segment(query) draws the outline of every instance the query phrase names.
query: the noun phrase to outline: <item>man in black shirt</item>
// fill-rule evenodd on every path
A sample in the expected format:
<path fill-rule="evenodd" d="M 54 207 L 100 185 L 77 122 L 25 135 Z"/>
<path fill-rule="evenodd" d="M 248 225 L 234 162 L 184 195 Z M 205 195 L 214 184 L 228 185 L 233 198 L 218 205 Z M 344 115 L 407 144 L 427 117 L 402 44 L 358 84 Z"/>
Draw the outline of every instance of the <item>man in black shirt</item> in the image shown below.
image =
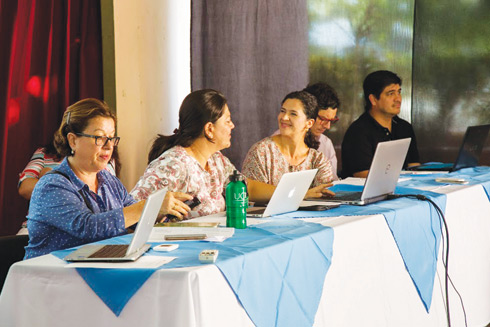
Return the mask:
<path fill-rule="evenodd" d="M 419 156 L 414 132 L 412 126 L 406 121 L 397 116 L 400 112 L 400 108 L 402 99 L 401 94 L 401 87 L 402 81 L 397 75 L 389 71 L 377 71 L 368 75 L 365 79 L 363 84 L 365 103 L 365 112 L 355 121 L 350 125 L 344 136 L 342 144 L 342 172 L 341 176 L 344 178 L 351 176 L 358 177 L 366 177 L 370 167 L 377 145 L 380 142 L 405 138 L 409 137 L 412 139 L 404 165 L 404 169 L 405 167 L 419 164 Z"/>

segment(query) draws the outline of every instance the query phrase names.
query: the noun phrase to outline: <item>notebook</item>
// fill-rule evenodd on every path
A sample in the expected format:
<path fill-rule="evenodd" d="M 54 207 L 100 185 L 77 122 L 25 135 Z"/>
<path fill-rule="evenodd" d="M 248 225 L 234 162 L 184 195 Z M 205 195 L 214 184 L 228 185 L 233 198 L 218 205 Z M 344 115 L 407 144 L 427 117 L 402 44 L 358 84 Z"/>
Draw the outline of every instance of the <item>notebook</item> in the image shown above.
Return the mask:
<path fill-rule="evenodd" d="M 490 123 L 489 125 L 469 126 L 466 131 L 455 162 L 446 164 L 425 164 L 407 168 L 407 170 L 416 171 L 455 171 L 463 168 L 474 167 L 478 165 L 482 151 L 490 130 Z"/>
<path fill-rule="evenodd" d="M 270 200 L 265 208 L 257 208 L 255 207 L 247 209 L 247 217 L 251 217 L 262 218 L 294 211 L 298 210 L 298 209 L 306 194 L 318 170 L 319 169 L 311 169 L 302 171 L 286 173 L 282 176 Z"/>
<path fill-rule="evenodd" d="M 166 190 L 160 190 L 148 196 L 139 221 L 137 225 L 131 241 L 129 245 L 125 244 L 110 244 L 106 245 L 100 244 L 91 244 L 85 245 L 65 257 L 64 260 L 69 261 L 134 261 L 144 254 L 150 248 L 150 244 L 145 244 L 148 240 L 157 217 L 164 198 L 166 194 Z M 116 254 L 112 254 L 111 251 L 116 251 Z"/>
<path fill-rule="evenodd" d="M 358 205 L 364 205 L 380 201 L 386 199 L 389 195 L 394 193 L 408 150 L 411 140 L 409 137 L 404 139 L 396 140 L 378 143 L 362 192 L 349 192 L 345 191 L 336 193 L 335 197 L 321 200 L 329 202 L 337 202 Z M 308 200 L 317 201 L 320 199 L 309 199 Z"/>

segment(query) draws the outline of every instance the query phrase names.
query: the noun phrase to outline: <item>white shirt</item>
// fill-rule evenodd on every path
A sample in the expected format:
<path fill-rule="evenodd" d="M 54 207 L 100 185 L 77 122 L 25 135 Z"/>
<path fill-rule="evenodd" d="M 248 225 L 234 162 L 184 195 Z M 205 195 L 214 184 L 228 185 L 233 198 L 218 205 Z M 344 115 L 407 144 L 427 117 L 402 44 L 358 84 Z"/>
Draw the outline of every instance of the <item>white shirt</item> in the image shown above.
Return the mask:
<path fill-rule="evenodd" d="M 337 161 L 336 154 L 332 141 L 326 135 L 322 134 L 321 134 L 317 141 L 319 141 L 319 146 L 317 150 L 323 153 L 330 162 L 332 167 L 334 178 L 334 180 L 338 180 L 337 171 Z"/>

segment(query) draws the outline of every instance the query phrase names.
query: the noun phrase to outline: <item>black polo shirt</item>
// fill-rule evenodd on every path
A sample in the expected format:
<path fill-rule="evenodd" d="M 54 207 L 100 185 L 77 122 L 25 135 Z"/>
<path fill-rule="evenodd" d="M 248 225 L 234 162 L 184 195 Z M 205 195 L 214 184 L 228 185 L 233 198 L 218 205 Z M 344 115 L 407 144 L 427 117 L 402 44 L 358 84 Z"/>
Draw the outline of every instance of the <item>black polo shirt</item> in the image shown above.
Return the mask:
<path fill-rule="evenodd" d="M 342 169 L 341 174 L 342 178 L 353 176 L 353 173 L 362 171 L 369 170 L 378 142 L 401 139 L 409 137 L 412 139 L 404 165 L 404 169 L 410 163 L 415 163 L 419 162 L 419 156 L 414 132 L 410 123 L 396 116 L 392 119 L 392 130 L 391 132 L 386 128 L 382 126 L 366 111 L 355 121 L 350 125 L 345 134 L 343 139 L 341 152 L 342 154 Z"/>

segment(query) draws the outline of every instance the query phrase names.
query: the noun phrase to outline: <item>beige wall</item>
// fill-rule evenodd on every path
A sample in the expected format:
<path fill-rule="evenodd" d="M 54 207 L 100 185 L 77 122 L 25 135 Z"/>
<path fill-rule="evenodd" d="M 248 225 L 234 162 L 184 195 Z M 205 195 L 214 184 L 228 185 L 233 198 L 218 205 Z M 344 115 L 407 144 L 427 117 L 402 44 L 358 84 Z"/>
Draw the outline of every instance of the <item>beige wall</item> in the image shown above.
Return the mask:
<path fill-rule="evenodd" d="M 122 138 L 119 149 L 122 164 L 121 179 L 126 188 L 130 191 L 146 168 L 147 156 L 152 140 L 157 133 L 170 134 L 178 125 L 178 111 L 181 101 L 190 91 L 190 0 L 113 0 L 114 18 L 114 35 L 116 96 L 118 123 L 118 135 Z"/>

